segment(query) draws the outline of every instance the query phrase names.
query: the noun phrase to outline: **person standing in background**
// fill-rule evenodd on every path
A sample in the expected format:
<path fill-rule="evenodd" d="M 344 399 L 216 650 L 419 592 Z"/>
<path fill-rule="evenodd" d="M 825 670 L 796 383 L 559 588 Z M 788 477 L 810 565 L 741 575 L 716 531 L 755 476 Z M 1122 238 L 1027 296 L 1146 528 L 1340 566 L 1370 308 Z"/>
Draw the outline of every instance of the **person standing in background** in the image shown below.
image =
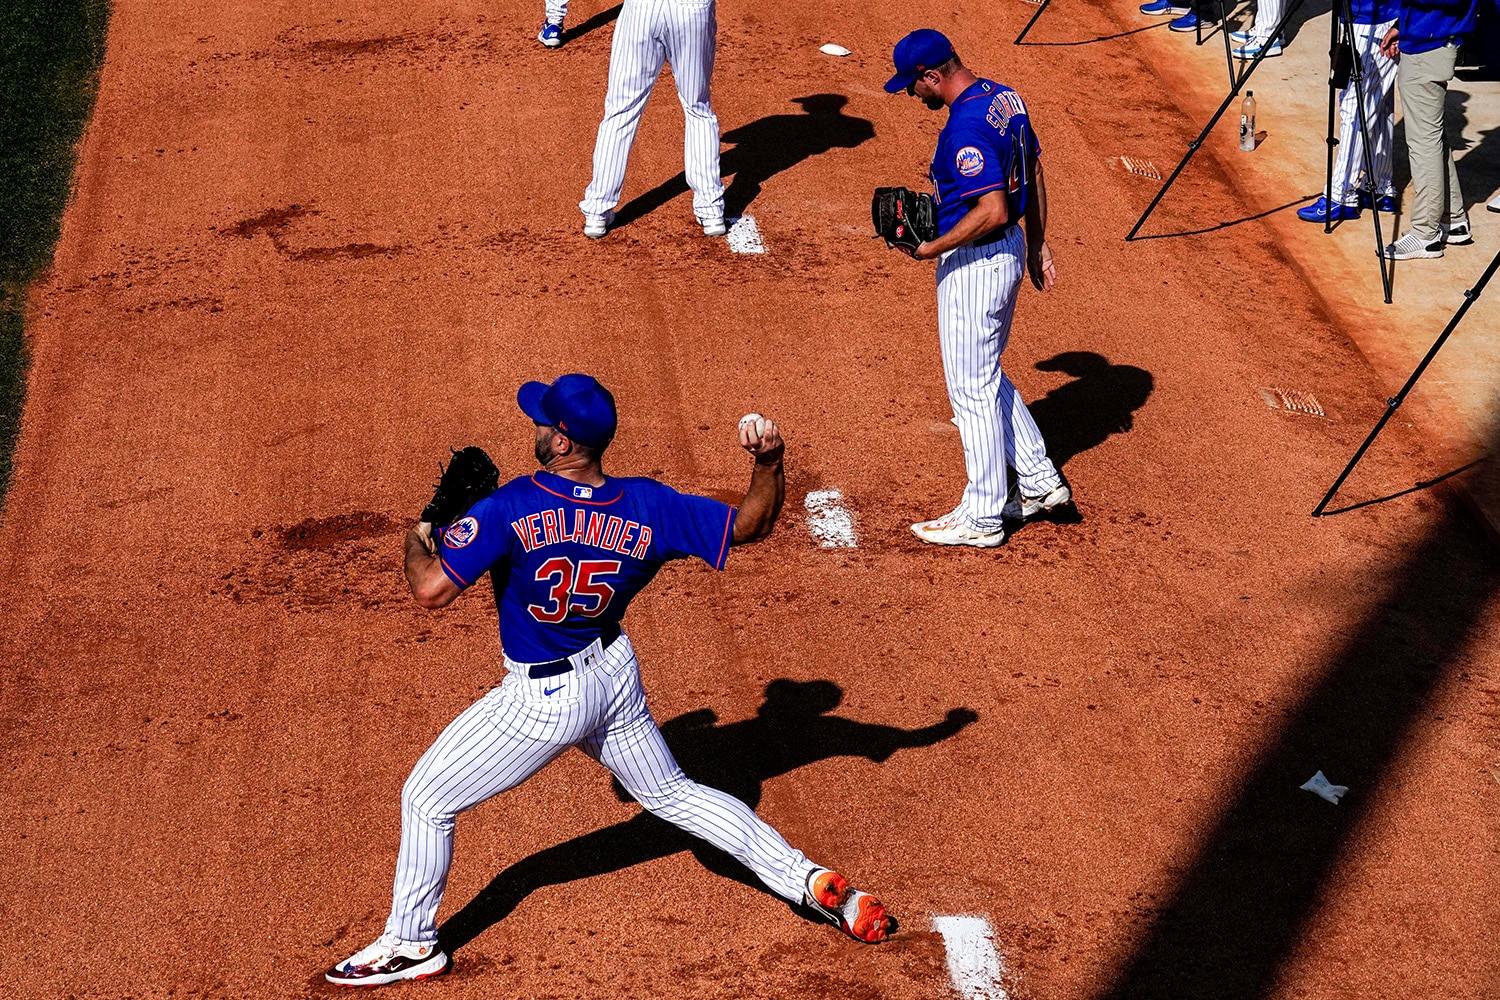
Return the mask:
<path fill-rule="evenodd" d="M 1321 224 L 1359 218 L 1362 208 L 1374 207 L 1379 211 L 1394 212 L 1396 207 L 1392 170 L 1392 153 L 1394 137 L 1394 88 L 1398 64 L 1381 51 L 1381 41 L 1396 24 L 1400 0 L 1350 0 L 1352 23 L 1348 27 L 1362 74 L 1362 93 L 1357 92 L 1352 81 L 1340 91 L 1340 130 L 1330 189 L 1314 203 L 1296 212 L 1301 220 Z M 1364 138 L 1360 118 L 1361 99 L 1371 144 L 1370 154 L 1374 172 L 1373 185 L 1365 175 Z"/>
<path fill-rule="evenodd" d="M 1408 231 L 1384 249 L 1384 256 L 1393 260 L 1442 257 L 1445 246 L 1473 243 L 1456 168 L 1444 132 L 1444 113 L 1448 82 L 1453 78 L 1460 44 L 1476 27 L 1478 0 L 1401 0 L 1398 23 L 1385 33 L 1380 48 L 1385 57 L 1399 61 L 1397 80 L 1400 91 L 1414 192 Z"/>

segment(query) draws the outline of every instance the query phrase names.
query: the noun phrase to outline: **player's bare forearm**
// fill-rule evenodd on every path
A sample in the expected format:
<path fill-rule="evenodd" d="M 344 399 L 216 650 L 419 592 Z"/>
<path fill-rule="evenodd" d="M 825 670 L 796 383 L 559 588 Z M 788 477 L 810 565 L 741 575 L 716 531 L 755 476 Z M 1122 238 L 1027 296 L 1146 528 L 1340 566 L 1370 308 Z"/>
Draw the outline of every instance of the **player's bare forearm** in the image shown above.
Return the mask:
<path fill-rule="evenodd" d="M 980 196 L 973 207 L 948 231 L 933 241 L 926 242 L 919 246 L 914 254 L 917 259 L 931 259 L 983 236 L 1010 221 L 1006 201 L 1000 191 L 991 191 Z"/>
<path fill-rule="evenodd" d="M 1028 272 L 1034 287 L 1043 292 L 1050 290 L 1056 282 L 1057 271 L 1052 251 L 1045 239 L 1047 216 L 1047 201 L 1044 172 L 1040 160 L 1035 160 L 1032 169 L 1032 195 L 1023 216 L 1026 231 L 1028 252 L 1027 257 Z"/>
<path fill-rule="evenodd" d="M 1047 218 L 1047 199 L 1043 166 L 1037 159 L 1034 163 L 1034 172 L 1032 192 L 1034 196 L 1029 201 L 1024 214 L 1024 222 L 1028 245 L 1039 246 L 1045 241 L 1045 233 Z"/>
<path fill-rule="evenodd" d="M 414 598 L 420 606 L 429 609 L 441 608 L 452 602 L 461 590 L 443 571 L 431 523 L 421 522 L 406 534 L 404 569 L 406 580 Z"/>
<path fill-rule="evenodd" d="M 774 422 L 763 418 L 751 420 L 753 413 L 739 423 L 740 444 L 755 457 L 755 461 L 749 486 L 736 514 L 731 540 L 732 544 L 737 545 L 760 541 L 770 535 L 784 502 L 785 484 L 783 465 L 784 443 Z"/>

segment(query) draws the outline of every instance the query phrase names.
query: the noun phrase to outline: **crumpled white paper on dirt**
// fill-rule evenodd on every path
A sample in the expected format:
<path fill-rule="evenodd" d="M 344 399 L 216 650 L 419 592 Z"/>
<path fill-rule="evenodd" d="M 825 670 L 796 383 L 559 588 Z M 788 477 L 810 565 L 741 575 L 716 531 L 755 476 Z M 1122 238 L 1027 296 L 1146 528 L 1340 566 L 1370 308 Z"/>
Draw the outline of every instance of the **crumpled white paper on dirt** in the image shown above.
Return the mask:
<path fill-rule="evenodd" d="M 1311 792 L 1333 804 L 1338 805 L 1341 796 L 1347 793 L 1349 787 L 1330 783 L 1320 770 L 1299 788 Z"/>

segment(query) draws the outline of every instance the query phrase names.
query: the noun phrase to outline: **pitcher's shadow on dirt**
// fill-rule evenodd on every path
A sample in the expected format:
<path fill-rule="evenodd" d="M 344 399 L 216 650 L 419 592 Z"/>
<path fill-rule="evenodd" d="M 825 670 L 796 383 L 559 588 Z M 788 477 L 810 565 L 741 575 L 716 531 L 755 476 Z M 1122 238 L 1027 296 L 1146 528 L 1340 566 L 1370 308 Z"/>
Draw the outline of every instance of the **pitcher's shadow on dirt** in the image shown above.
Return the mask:
<path fill-rule="evenodd" d="M 720 175 L 734 176 L 725 193 L 725 215 L 729 218 L 741 216 L 769 178 L 806 160 L 837 148 L 854 148 L 875 136 L 874 126 L 869 120 L 845 115 L 843 109 L 849 98 L 836 94 L 816 94 L 791 100 L 803 108 L 803 113 L 770 115 L 722 134 L 722 141 L 736 146 L 721 155 Z M 684 172 L 629 201 L 616 212 L 616 229 L 642 217 L 689 191 Z"/>
<path fill-rule="evenodd" d="M 1065 373 L 1075 379 L 1029 404 L 1029 408 L 1047 445 L 1049 457 L 1060 468 L 1076 455 L 1100 445 L 1111 436 L 1132 430 L 1135 411 L 1142 407 L 1154 389 L 1154 380 L 1149 371 L 1130 365 L 1112 364 L 1101 354 L 1085 351 L 1063 352 L 1035 364 L 1036 370 Z"/>
<path fill-rule="evenodd" d="M 952 708 L 944 719 L 916 730 L 866 723 L 828 714 L 842 702 L 843 689 L 828 680 L 802 682 L 779 678 L 767 685 L 764 702 L 754 718 L 718 726 L 714 711 L 704 707 L 663 723 L 660 730 L 685 773 L 698 782 L 731 794 L 754 808 L 760 802 L 764 782 L 811 763 L 839 756 L 861 757 L 880 764 L 900 749 L 931 746 L 958 733 L 979 716 L 968 708 Z M 709 870 L 770 894 L 754 875 L 729 856 L 644 811 L 633 818 L 539 851 L 508 867 L 439 929 L 440 946 L 452 953 L 510 914 L 529 894 L 545 886 L 559 885 L 689 851 Z M 819 919 L 810 911 L 794 906 L 796 912 L 808 919 Z M 616 781 L 615 793 L 623 801 L 631 801 Z"/>

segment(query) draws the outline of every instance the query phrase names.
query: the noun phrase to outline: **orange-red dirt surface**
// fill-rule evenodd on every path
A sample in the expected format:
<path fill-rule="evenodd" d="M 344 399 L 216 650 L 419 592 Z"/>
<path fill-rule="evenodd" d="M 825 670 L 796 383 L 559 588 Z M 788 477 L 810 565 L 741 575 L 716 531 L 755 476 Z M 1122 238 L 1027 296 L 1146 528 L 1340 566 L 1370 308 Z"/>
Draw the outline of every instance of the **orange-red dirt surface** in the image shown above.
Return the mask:
<path fill-rule="evenodd" d="M 501 676 L 492 602 L 479 587 L 441 614 L 418 610 L 400 579 L 401 540 L 450 445 L 482 444 L 510 476 L 530 470 L 531 426 L 512 404 L 519 381 L 586 369 L 615 389 L 624 417 L 606 467 L 724 496 L 749 476 L 733 425 L 749 409 L 774 415 L 790 437 L 788 515 L 769 542 L 736 552 L 722 576 L 688 563 L 669 566 L 627 617 L 657 714 L 689 771 L 745 797 L 799 846 L 882 896 L 904 924 L 894 941 L 868 948 L 804 919 L 613 794 L 608 775 L 578 753 L 459 820 L 456 863 L 440 918 L 453 972 L 391 993 L 440 997 L 945 997 L 950 989 L 934 913 L 988 917 L 1017 997 L 1024 999 L 1487 998 L 1500 994 L 1500 673 L 1497 557 L 1443 493 L 1420 492 L 1322 520 L 1307 515 L 1388 394 L 1261 224 L 1127 244 L 1121 239 L 1156 187 L 1119 169 L 1122 153 L 1170 164 L 1196 131 L 1121 32 L 1140 24 L 1124 0 L 1057 3 L 1032 34 L 1037 47 L 1008 44 L 1034 8 L 1021 2 L 722 2 L 715 92 L 736 205 L 754 215 L 770 252 L 746 257 L 698 235 L 681 184 L 681 112 L 665 88 L 647 111 L 627 180 L 628 223 L 598 243 L 580 237 L 578 211 L 603 98 L 613 8 L 576 0 L 564 49 L 538 46 L 539 3 L 117 0 L 99 97 L 53 274 L 31 296 L 34 363 L 15 480 L 0 536 L 3 773 L 0 995 L 54 998 L 327 996 L 320 972 L 376 936 L 388 909 L 403 778 L 442 727 Z M 925 549 L 905 526 L 953 506 L 963 473 L 938 359 L 932 272 L 867 237 L 870 188 L 920 181 L 942 116 L 881 91 L 892 41 L 924 23 L 950 32 L 968 63 L 1023 92 L 1045 148 L 1060 284 L 1046 296 L 1024 288 L 1007 362 L 1076 490 L 1077 515 L 1023 527 L 998 551 Z M 1228 129 L 1196 161 L 1151 223 L 1156 235 L 1249 215 L 1226 172 Z M 1350 484 L 1347 501 L 1380 498 L 1436 473 L 1399 420 Z M 858 549 L 818 549 L 801 514 L 805 491 L 835 486 L 857 516 Z M 1259 387 L 1314 392 L 1327 418 L 1269 409 Z M 1297 788 L 1318 769 L 1351 790 L 1337 807 Z M 978 720 L 932 730 L 959 707 Z"/>

